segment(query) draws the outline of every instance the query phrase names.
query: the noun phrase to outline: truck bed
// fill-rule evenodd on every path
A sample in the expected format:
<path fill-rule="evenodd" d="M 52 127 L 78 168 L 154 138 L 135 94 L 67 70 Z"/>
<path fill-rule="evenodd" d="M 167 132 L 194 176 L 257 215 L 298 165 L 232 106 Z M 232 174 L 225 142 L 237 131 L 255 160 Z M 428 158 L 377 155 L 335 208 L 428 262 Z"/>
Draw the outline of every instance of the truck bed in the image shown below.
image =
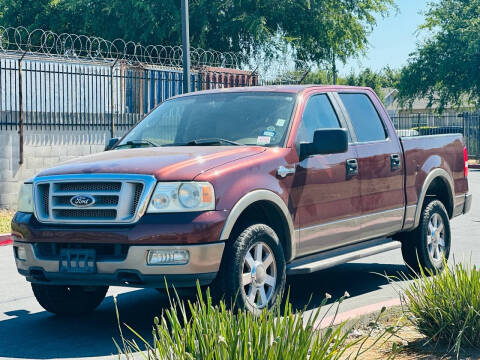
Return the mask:
<path fill-rule="evenodd" d="M 408 210 L 416 206 L 427 176 L 435 169 L 443 169 L 449 176 L 453 182 L 453 187 L 455 192 L 454 197 L 462 197 L 468 190 L 468 184 L 467 179 L 464 174 L 464 163 L 463 152 L 464 144 L 462 134 L 446 134 L 444 135 L 434 135 L 407 137 L 400 137 L 400 142 L 403 149 L 405 169 L 405 188 L 406 204 L 407 208 L 404 229 L 407 229 L 413 225 L 412 211 Z M 452 213 L 459 204 L 454 203 L 452 207 Z"/>

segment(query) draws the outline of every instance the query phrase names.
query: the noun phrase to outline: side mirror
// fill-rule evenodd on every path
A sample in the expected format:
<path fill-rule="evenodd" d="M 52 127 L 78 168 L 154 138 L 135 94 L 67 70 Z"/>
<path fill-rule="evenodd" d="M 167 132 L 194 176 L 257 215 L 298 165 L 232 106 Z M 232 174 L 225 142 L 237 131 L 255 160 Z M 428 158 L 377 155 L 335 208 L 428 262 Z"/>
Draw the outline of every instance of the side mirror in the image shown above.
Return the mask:
<path fill-rule="evenodd" d="M 121 138 L 116 137 L 114 138 L 110 138 L 105 147 L 105 151 L 109 151 L 110 150 L 117 144 L 120 139 Z"/>
<path fill-rule="evenodd" d="M 348 134 L 346 129 L 322 129 L 314 131 L 313 142 L 311 143 L 304 143 L 300 144 L 300 156 L 302 160 L 312 155 L 323 154 L 330 154 L 343 153 L 348 150 Z"/>

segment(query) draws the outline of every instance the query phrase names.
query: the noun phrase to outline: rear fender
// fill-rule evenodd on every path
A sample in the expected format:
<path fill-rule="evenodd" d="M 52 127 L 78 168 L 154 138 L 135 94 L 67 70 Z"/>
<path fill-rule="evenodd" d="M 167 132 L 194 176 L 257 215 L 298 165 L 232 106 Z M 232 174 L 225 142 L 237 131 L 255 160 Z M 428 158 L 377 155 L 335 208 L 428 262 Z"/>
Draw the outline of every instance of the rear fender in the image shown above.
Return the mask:
<path fill-rule="evenodd" d="M 441 178 L 447 186 L 448 196 L 452 204 L 454 204 L 454 183 L 452 178 L 449 173 L 445 170 L 440 168 L 436 168 L 430 172 L 425 179 L 422 189 L 419 196 L 416 208 L 414 220 L 414 228 L 418 227 L 420 220 L 421 215 L 423 206 L 427 192 L 429 187 L 436 178 Z"/>

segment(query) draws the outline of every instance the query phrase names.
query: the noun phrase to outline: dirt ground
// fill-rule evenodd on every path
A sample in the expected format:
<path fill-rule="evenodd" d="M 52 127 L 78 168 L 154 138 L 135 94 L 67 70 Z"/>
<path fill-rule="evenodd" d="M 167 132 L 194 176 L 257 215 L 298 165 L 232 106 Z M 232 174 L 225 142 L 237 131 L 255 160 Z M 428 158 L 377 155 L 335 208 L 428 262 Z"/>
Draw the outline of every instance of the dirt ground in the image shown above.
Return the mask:
<path fill-rule="evenodd" d="M 362 353 L 358 358 L 363 360 L 380 359 L 387 359 L 392 358 L 400 360 L 409 360 L 413 359 L 418 360 L 452 360 L 457 359 L 456 354 L 452 352 L 448 352 L 448 348 L 444 346 L 428 343 L 428 339 L 418 332 L 405 316 L 401 307 L 393 307 L 385 311 L 380 318 L 378 322 L 376 322 L 379 313 L 372 314 L 353 321 L 354 329 L 352 341 L 371 333 L 371 335 L 363 345 L 358 344 L 348 351 L 345 357 L 346 360 L 350 354 L 356 354 L 359 349 Z M 459 359 L 467 360 L 480 359 L 480 350 L 472 350 L 461 351 Z M 382 340 L 375 344 L 375 338 L 390 327 L 396 327 L 396 332 L 394 336 L 389 334 Z M 392 350 L 396 347 L 396 352 Z"/>

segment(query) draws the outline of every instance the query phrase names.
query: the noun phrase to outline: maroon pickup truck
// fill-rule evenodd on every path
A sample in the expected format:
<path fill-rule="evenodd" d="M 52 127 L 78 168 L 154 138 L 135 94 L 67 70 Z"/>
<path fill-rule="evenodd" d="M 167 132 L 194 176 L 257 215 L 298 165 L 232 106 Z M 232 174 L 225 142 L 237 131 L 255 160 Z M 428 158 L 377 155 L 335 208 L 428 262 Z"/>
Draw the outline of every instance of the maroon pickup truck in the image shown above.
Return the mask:
<path fill-rule="evenodd" d="M 450 219 L 467 212 L 471 204 L 467 178 L 467 155 L 461 134 L 399 138 L 389 117 L 374 92 L 367 88 L 323 86 L 281 86 L 240 88 L 198 92 L 176 97 L 164 102 L 121 139 L 112 139 L 105 152 L 80 158 L 43 171 L 22 186 L 17 212 L 13 220 L 14 254 L 18 271 L 30 281 L 36 298 L 46 310 L 59 314 L 81 313 L 93 310 L 101 303 L 110 285 L 163 288 L 167 283 L 176 287 L 211 285 L 215 293 L 231 298 L 237 296 L 237 304 L 254 312 L 269 306 L 283 293 L 286 275 L 309 273 L 352 260 L 401 247 L 406 264 L 415 269 L 442 270 L 444 257 L 448 258 L 451 244 Z"/>

